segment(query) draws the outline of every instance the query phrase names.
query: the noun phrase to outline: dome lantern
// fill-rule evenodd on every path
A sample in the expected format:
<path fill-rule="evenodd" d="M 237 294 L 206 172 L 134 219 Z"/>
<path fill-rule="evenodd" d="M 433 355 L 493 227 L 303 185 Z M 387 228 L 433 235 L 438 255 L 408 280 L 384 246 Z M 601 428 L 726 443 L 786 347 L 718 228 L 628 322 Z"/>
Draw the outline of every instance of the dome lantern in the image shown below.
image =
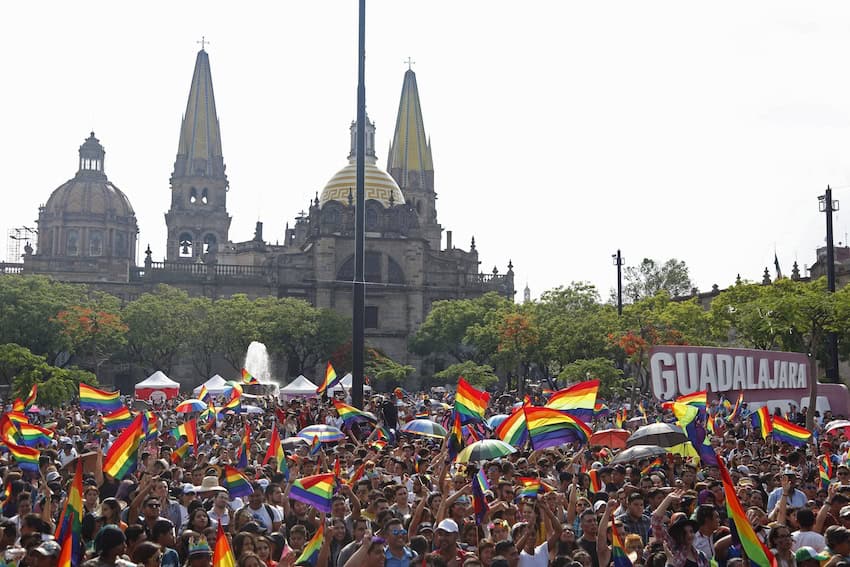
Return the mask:
<path fill-rule="evenodd" d="M 104 167 L 105 151 L 103 147 L 95 136 L 94 132 L 91 132 L 89 137 L 85 141 L 79 148 L 79 163 L 78 174 L 85 174 L 105 177 Z"/>

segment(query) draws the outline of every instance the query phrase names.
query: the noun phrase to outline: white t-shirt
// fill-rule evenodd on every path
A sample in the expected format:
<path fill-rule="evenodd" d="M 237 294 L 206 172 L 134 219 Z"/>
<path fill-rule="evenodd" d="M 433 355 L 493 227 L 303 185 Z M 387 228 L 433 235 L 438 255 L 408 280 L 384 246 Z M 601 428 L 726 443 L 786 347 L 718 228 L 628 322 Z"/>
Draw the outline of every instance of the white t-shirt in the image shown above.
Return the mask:
<path fill-rule="evenodd" d="M 548 542 L 544 542 L 535 548 L 533 556 L 525 551 L 521 551 L 519 558 L 518 567 L 547 567 L 549 562 L 548 551 Z"/>
<path fill-rule="evenodd" d="M 249 506 L 244 506 L 251 514 L 254 520 L 266 528 L 269 532 L 273 532 L 273 522 L 282 522 L 283 518 L 281 514 L 271 505 L 261 505 L 259 509 L 254 509 Z M 271 516 L 270 518 L 269 511 L 271 511 Z"/>
<path fill-rule="evenodd" d="M 793 541 L 792 546 L 792 551 L 797 551 L 800 547 L 809 546 L 819 552 L 826 547 L 825 539 L 823 535 L 813 531 L 799 531 L 799 530 L 792 533 L 792 537 Z"/>

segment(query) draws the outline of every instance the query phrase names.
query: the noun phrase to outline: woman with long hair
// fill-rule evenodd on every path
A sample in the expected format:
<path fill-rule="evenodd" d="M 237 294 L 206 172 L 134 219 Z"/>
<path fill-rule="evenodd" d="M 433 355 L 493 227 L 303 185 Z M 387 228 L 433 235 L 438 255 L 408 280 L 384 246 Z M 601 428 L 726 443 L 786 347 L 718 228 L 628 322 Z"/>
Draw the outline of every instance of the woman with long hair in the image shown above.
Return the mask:
<path fill-rule="evenodd" d="M 696 523 L 688 518 L 685 514 L 680 512 L 672 515 L 670 526 L 665 528 L 663 523 L 665 518 L 667 509 L 673 504 L 678 505 L 685 493 L 684 489 L 678 489 L 667 495 L 651 516 L 651 520 L 653 535 L 656 539 L 665 543 L 670 553 L 669 564 L 673 567 L 709 567 L 709 559 L 694 546 L 694 536 L 696 529 Z"/>
<path fill-rule="evenodd" d="M 103 500 L 100 505 L 100 511 L 103 518 L 102 525 L 117 525 L 122 531 L 126 530 L 127 524 L 121 520 L 121 507 L 119 501 L 115 498 L 110 497 Z"/>

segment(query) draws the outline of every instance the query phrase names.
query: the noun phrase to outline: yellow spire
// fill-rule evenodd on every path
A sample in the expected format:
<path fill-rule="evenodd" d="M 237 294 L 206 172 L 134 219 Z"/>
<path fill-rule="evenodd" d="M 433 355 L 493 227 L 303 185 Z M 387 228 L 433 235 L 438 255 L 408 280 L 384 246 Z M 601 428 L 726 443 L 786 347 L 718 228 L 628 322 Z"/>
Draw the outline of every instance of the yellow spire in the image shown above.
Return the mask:
<path fill-rule="evenodd" d="M 216 109 L 208 53 L 202 48 L 197 55 L 185 114 L 181 126 L 178 150 L 173 177 L 196 176 L 212 178 L 225 178 L 219 125 Z"/>
<path fill-rule="evenodd" d="M 418 172 L 417 179 L 425 179 L 424 171 L 433 171 L 433 165 L 430 145 L 426 136 L 415 73 L 409 68 L 405 73 L 398 113 L 393 139 L 388 157 L 387 170 L 394 176 L 403 190 L 408 186 L 409 172 Z"/>

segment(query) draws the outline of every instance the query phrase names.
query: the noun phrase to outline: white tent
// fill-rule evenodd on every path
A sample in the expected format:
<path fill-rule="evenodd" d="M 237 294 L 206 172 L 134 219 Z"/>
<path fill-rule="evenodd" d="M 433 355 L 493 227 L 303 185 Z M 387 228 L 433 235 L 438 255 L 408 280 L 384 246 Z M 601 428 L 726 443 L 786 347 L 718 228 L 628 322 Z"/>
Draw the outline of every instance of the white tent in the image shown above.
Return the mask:
<path fill-rule="evenodd" d="M 197 397 L 202 386 L 205 386 L 210 395 L 217 396 L 228 394 L 232 391 L 232 388 L 220 375 L 216 374 L 200 386 L 196 387 L 193 391 L 193 394 Z"/>
<path fill-rule="evenodd" d="M 179 392 L 180 384 L 170 379 L 162 371 L 156 371 L 152 375 L 135 386 L 135 395 L 137 399 L 149 400 L 157 392 L 157 397 L 168 399 L 176 397 Z"/>
<path fill-rule="evenodd" d="M 338 384 L 329 389 L 330 394 L 340 392 L 344 390 L 346 394 L 350 393 L 352 386 L 353 378 L 351 373 L 347 373 L 341 380 L 340 384 Z M 364 384 L 363 388 L 365 392 L 371 392 L 372 389 L 370 385 Z"/>
<path fill-rule="evenodd" d="M 288 396 L 292 397 L 297 396 L 315 396 L 316 392 L 317 386 L 304 376 L 300 375 L 290 383 L 279 389 L 279 396 L 284 397 Z"/>

